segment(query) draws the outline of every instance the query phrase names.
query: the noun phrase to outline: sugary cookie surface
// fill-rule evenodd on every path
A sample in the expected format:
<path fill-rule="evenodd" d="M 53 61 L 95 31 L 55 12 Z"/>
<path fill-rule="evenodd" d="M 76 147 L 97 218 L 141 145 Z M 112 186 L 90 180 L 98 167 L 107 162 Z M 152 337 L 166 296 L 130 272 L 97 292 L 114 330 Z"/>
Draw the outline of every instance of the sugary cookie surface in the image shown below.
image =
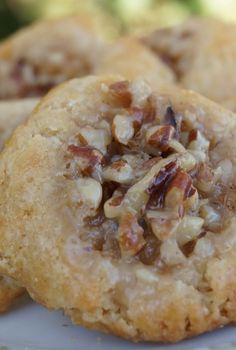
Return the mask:
<path fill-rule="evenodd" d="M 1 224 L 0 259 L 1 271 L 18 280 L 35 300 L 50 308 L 64 310 L 76 324 L 112 333 L 132 340 L 165 341 L 171 342 L 205 332 L 236 320 L 236 303 L 235 296 L 236 280 L 235 197 L 236 119 L 233 113 L 194 93 L 177 89 L 164 89 L 156 94 L 145 82 L 138 80 L 129 82 L 118 76 L 92 77 L 67 82 L 50 92 L 40 103 L 25 125 L 17 129 L 0 158 L 0 220 Z"/>

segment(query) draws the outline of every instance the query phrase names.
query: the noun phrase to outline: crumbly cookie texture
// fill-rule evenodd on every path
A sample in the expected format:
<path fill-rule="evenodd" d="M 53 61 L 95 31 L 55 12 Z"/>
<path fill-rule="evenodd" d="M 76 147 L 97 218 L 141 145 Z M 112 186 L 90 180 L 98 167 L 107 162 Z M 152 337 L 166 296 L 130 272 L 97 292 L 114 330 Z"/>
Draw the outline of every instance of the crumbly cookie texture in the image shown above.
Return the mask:
<path fill-rule="evenodd" d="M 22 124 L 26 120 L 28 116 L 39 101 L 37 98 L 26 98 L 24 99 L 15 100 L 7 101 L 0 101 L 0 150 L 3 148 L 4 144 L 18 125 Z"/>
<path fill-rule="evenodd" d="M 175 82 L 175 76 L 173 72 L 162 60 L 157 58 L 155 54 L 144 45 L 136 39 L 127 37 L 118 40 L 107 46 L 97 60 L 95 68 L 95 73 L 100 75 L 105 74 L 119 74 L 129 80 L 138 79 L 142 79 L 147 81 L 153 89 L 157 89 L 164 85 L 173 85 Z"/>
<path fill-rule="evenodd" d="M 142 40 L 143 42 L 161 57 L 163 61 L 173 69 L 180 84 L 184 87 L 198 92 L 216 101 L 223 101 L 229 98 L 233 95 L 236 88 L 235 66 L 236 50 L 236 26 L 231 24 L 227 24 L 214 19 L 206 18 L 192 18 L 177 26 L 155 31 Z"/>
<path fill-rule="evenodd" d="M 23 122 L 32 111 L 38 101 L 37 99 L 30 99 L 14 100 L 10 102 L 6 101 L 1 101 L 0 104 L 0 149 L 2 149 L 5 142 L 19 124 Z M 5 312 L 14 302 L 17 298 L 23 294 L 24 289 L 21 287 L 9 277 L 1 276 L 0 279 L 0 312 Z"/>
<path fill-rule="evenodd" d="M 1 43 L 0 48 L 0 78 L 1 82 L 0 91 L 0 99 L 40 96 L 45 94 L 52 87 L 65 80 L 86 75 L 92 72 L 97 58 L 103 46 L 103 42 L 98 38 L 87 19 L 76 16 L 71 16 L 41 21 L 19 31 L 10 38 Z"/>
<path fill-rule="evenodd" d="M 8 277 L 4 276 L 0 276 L 0 313 L 6 312 L 20 296 L 24 294 L 25 289 L 19 286 L 19 284 L 12 279 Z"/>
<path fill-rule="evenodd" d="M 156 95 L 144 81 L 123 81 L 119 76 L 103 76 L 72 80 L 51 91 L 40 103 L 25 125 L 18 128 L 0 156 L 0 264 L 1 272 L 17 279 L 29 292 L 35 300 L 51 309 L 63 309 L 75 323 L 121 336 L 136 341 L 140 340 L 173 342 L 208 331 L 236 320 L 236 276 L 235 196 L 236 120 L 235 115 L 216 104 L 192 92 L 166 89 Z"/>
<path fill-rule="evenodd" d="M 236 112 L 236 95 L 232 95 L 232 96 L 228 98 L 223 100 L 221 103 L 224 107 L 229 109 L 234 112 Z"/>

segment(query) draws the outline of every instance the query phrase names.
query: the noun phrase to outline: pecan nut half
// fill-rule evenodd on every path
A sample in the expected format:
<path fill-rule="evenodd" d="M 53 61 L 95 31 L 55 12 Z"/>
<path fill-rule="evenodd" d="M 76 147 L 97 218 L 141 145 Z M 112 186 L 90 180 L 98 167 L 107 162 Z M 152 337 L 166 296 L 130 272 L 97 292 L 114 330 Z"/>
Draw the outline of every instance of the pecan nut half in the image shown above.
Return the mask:
<path fill-rule="evenodd" d="M 143 228 L 139 225 L 136 214 L 131 211 L 126 211 L 128 212 L 123 213 L 120 219 L 118 232 L 119 238 L 119 243 L 122 255 L 129 256 L 133 256 L 137 254 L 142 248 L 145 244 L 145 240 L 143 236 L 144 232 Z"/>

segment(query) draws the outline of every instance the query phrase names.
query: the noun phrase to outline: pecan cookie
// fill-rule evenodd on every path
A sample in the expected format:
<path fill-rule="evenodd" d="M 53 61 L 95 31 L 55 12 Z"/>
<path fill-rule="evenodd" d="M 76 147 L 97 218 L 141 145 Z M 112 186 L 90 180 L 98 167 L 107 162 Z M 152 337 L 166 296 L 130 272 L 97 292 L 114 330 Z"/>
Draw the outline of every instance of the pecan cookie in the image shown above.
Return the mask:
<path fill-rule="evenodd" d="M 221 103 L 223 106 L 233 111 L 234 112 L 236 112 L 236 96 L 234 95 L 228 98 L 223 100 Z"/>
<path fill-rule="evenodd" d="M 194 93 L 180 90 L 166 90 L 155 94 L 144 81 L 122 81 L 116 75 L 72 80 L 51 91 L 40 103 L 25 125 L 17 129 L 0 157 L 0 271 L 18 280 L 36 301 L 52 309 L 62 309 L 78 324 L 112 333 L 136 341 L 143 340 L 172 342 L 208 331 L 236 320 L 236 236 L 235 199 L 236 119 L 233 113 Z"/>
<path fill-rule="evenodd" d="M 6 312 L 20 296 L 24 294 L 25 289 L 19 286 L 19 284 L 11 278 L 7 277 L 0 276 L 0 313 Z"/>
<path fill-rule="evenodd" d="M 9 102 L 5 101 L 0 101 L 0 149 L 2 149 L 5 142 L 17 125 L 21 123 L 26 119 L 28 115 L 33 109 L 37 102 L 37 99 L 24 99 L 22 100 L 17 100 Z M 24 289 L 21 287 L 14 281 L 8 277 L 0 276 L 0 312 L 4 312 L 10 307 L 17 297 L 23 294 Z"/>
<path fill-rule="evenodd" d="M 236 58 L 236 25 L 223 23 L 217 20 L 208 18 L 192 18 L 177 26 L 156 31 L 143 39 L 143 42 L 161 57 L 163 61 L 173 69 L 180 84 L 186 88 L 192 89 L 216 101 L 223 101 L 233 95 L 236 88 L 235 62 Z"/>
<path fill-rule="evenodd" d="M 0 99 L 36 96 L 40 96 L 44 94 L 53 86 L 65 80 L 86 75 L 92 72 L 96 58 L 103 46 L 102 42 L 93 31 L 89 23 L 84 19 L 77 16 L 72 16 L 49 20 L 45 20 L 18 31 L 15 35 L 1 43 L 0 48 Z"/>
<path fill-rule="evenodd" d="M 104 48 L 104 49 L 97 61 L 96 67 L 94 72 L 97 74 L 119 74 L 128 79 L 131 80 L 139 78 L 148 82 L 153 89 L 157 89 L 164 85 L 173 85 L 175 82 L 175 76 L 173 72 L 170 68 L 154 55 L 154 53 L 136 39 L 127 37 L 126 38 L 122 38 Z"/>
<path fill-rule="evenodd" d="M 9 137 L 17 126 L 24 122 L 33 109 L 36 105 L 39 100 L 36 98 L 27 98 L 23 99 L 7 101 L 0 101 L 0 150 L 2 150 L 5 142 Z"/>

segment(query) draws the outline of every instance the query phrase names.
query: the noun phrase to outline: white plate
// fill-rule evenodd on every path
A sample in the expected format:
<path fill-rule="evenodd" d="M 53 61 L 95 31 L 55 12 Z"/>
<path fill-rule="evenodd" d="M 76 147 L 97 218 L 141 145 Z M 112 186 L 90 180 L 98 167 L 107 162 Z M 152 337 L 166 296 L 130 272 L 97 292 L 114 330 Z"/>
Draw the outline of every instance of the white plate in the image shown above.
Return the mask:
<path fill-rule="evenodd" d="M 231 327 L 226 327 L 205 335 L 174 345 L 160 345 L 144 343 L 135 344 L 118 338 L 87 330 L 81 327 L 73 326 L 67 318 L 60 312 L 51 312 L 29 300 L 24 300 L 13 310 L 0 317 L 0 350 L 119 350 L 178 350 L 199 350 L 217 349 L 227 350 L 236 349 L 236 335 L 235 328 Z"/>

